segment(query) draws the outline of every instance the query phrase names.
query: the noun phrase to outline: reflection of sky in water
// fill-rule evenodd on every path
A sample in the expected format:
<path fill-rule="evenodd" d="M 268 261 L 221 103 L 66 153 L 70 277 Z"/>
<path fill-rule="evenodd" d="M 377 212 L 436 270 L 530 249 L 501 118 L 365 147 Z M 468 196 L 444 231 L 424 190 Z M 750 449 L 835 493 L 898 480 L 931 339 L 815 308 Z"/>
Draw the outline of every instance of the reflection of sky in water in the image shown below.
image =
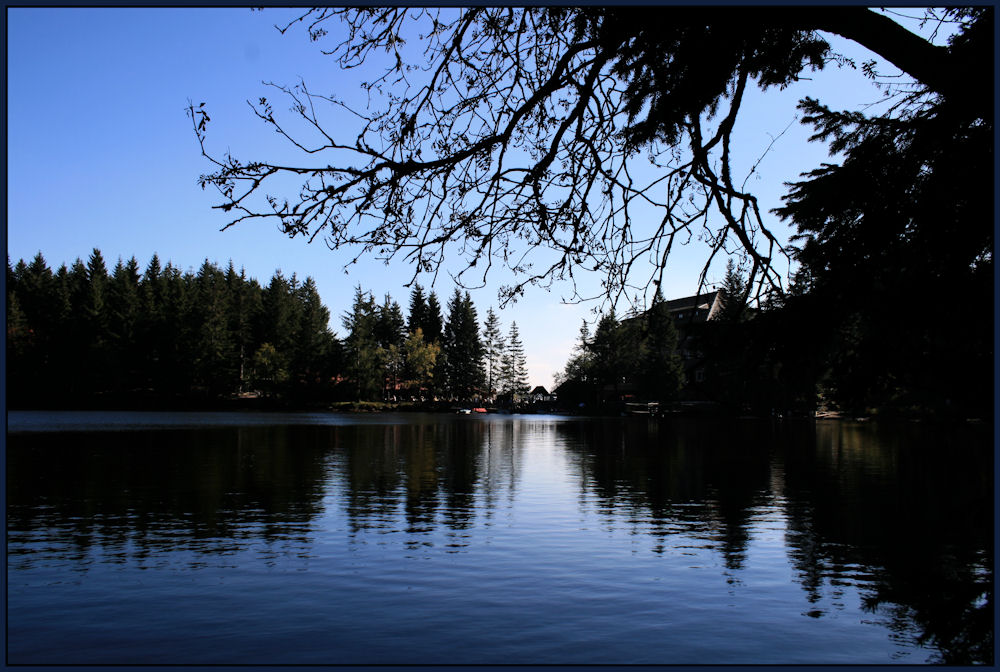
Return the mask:
<path fill-rule="evenodd" d="M 9 585 L 14 657 L 58 662 L 142 660 L 192 662 L 603 662 L 696 663 L 925 662 L 941 647 L 959 656 L 962 642 L 939 619 L 961 620 L 964 609 L 990 610 L 980 586 L 988 580 L 990 531 L 951 524 L 948 561 L 928 542 L 905 541 L 915 525 L 938 531 L 957 510 L 989 499 L 953 488 L 963 468 L 948 469 L 904 440 L 889 441 L 866 430 L 821 428 L 815 448 L 800 445 L 801 436 L 680 426 L 651 433 L 639 423 L 421 416 L 343 425 L 344 416 L 315 414 L 294 425 L 212 416 L 206 429 L 107 434 L 15 433 L 9 467 L 23 478 L 10 488 Z M 180 655 L 167 645 L 198 624 L 211 628 Z M 913 592 L 957 592 L 961 599 L 928 603 Z M 149 417 L 116 419 L 120 428 L 150 427 Z M 916 520 L 901 531 L 888 501 Z M 75 414 L 58 426 L 93 424 L 93 414 Z M 48 637 L 77 643 L 60 659 Z M 96 627 L 102 617 L 120 633 L 115 638 Z M 14 418 L 14 426 L 42 425 L 40 418 Z M 162 629 L 155 638 L 143 629 L 153 622 Z"/>

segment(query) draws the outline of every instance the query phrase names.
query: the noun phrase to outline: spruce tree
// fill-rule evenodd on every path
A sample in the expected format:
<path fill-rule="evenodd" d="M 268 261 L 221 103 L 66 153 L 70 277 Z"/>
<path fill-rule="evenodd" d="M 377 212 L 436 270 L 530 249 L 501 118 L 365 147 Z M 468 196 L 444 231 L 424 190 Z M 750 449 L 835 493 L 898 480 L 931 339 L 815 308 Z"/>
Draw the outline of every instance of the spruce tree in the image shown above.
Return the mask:
<path fill-rule="evenodd" d="M 429 308 L 421 286 L 415 283 L 410 295 L 409 311 L 407 325 L 407 333 L 411 334 L 420 328 L 422 334 L 426 335 Z"/>
<path fill-rule="evenodd" d="M 126 265 L 120 257 L 113 270 L 108 287 L 108 295 L 109 333 L 112 347 L 113 365 L 116 371 L 116 387 L 132 389 L 139 383 L 140 353 L 138 345 L 138 333 L 140 318 L 139 268 L 137 262 L 133 256 Z"/>
<path fill-rule="evenodd" d="M 108 277 L 106 265 L 99 249 L 94 248 L 86 266 L 87 294 L 84 310 L 88 324 L 93 345 L 104 348 L 108 337 L 108 315 L 106 306 Z"/>
<path fill-rule="evenodd" d="M 483 335 L 483 340 L 487 387 L 487 395 L 492 398 L 497 391 L 501 360 L 505 347 L 504 337 L 500 329 L 499 319 L 490 306 L 487 312 L 487 316 L 484 324 Z"/>
<path fill-rule="evenodd" d="M 100 249 L 94 248 L 85 269 L 86 287 L 82 313 L 86 350 L 83 377 L 89 381 L 88 387 L 97 392 L 104 392 L 108 390 L 112 365 L 112 345 L 110 336 L 107 300 L 108 272 Z"/>
<path fill-rule="evenodd" d="M 51 335 L 57 315 L 53 315 L 54 295 L 55 288 L 53 275 L 42 254 L 38 251 L 31 263 L 24 267 L 19 294 L 22 309 L 28 322 L 38 337 L 45 343 Z"/>
<path fill-rule="evenodd" d="M 427 305 L 426 320 L 423 326 L 425 342 L 433 343 L 440 343 L 444 332 L 444 322 L 442 310 L 436 292 L 432 291 L 428 296 Z"/>
<path fill-rule="evenodd" d="M 298 359 L 294 364 L 295 371 L 300 374 L 307 374 L 310 379 L 322 378 L 330 375 L 330 358 L 333 354 L 332 349 L 333 336 L 329 327 L 330 311 L 323 305 L 315 282 L 312 277 L 308 277 L 298 290 L 298 296 L 301 307 L 299 329 L 301 345 Z"/>
<path fill-rule="evenodd" d="M 240 392 L 247 391 L 253 356 L 258 349 L 254 341 L 254 324 L 262 309 L 261 288 L 255 280 L 247 279 L 244 268 L 237 274 L 233 262 L 230 260 L 225 276 L 229 305 L 227 321 L 233 344 L 234 368 L 236 372 L 236 385 Z"/>
<path fill-rule="evenodd" d="M 344 342 L 346 361 L 346 371 L 350 379 L 354 381 L 357 400 L 373 400 L 378 396 L 381 386 L 378 356 L 378 343 L 376 337 L 376 304 L 370 293 L 366 294 L 359 285 L 355 290 L 355 296 L 351 310 L 343 315 L 342 322 L 348 334 Z"/>
<path fill-rule="evenodd" d="M 388 398 L 394 396 L 403 372 L 403 345 L 405 341 L 405 322 L 399 304 L 391 299 L 391 296 L 387 293 L 381 306 L 377 308 L 376 331 L 376 340 L 378 344 L 379 354 L 384 390 L 383 397 Z"/>
<path fill-rule="evenodd" d="M 472 400 L 484 385 L 483 358 L 483 346 L 479 336 L 479 330 L 476 310 L 468 292 L 463 296 L 456 287 L 448 306 L 449 312 L 443 340 L 443 348 L 446 358 L 447 386 L 451 396 L 461 400 Z"/>
<path fill-rule="evenodd" d="M 721 290 L 722 307 L 716 319 L 729 323 L 736 323 L 745 318 L 746 300 L 746 293 L 747 287 L 740 268 L 736 265 L 731 257 L 727 262 L 726 271 Z"/>
<path fill-rule="evenodd" d="M 501 362 L 501 374 L 504 396 L 510 397 L 511 401 L 516 401 L 528 392 L 528 376 L 526 360 L 523 344 L 520 339 L 519 333 L 516 322 L 512 322 Z"/>
<path fill-rule="evenodd" d="M 194 354 L 195 376 L 202 387 L 212 394 L 237 391 L 238 387 L 234 345 L 229 325 L 229 299 L 224 275 L 218 267 L 206 259 L 200 268 L 195 280 L 194 310 L 196 335 Z"/>
<path fill-rule="evenodd" d="M 617 395 L 618 387 L 621 381 L 621 373 L 619 355 L 621 346 L 619 336 L 619 323 L 613 310 L 599 318 L 592 338 L 589 345 L 589 351 L 594 384 L 599 396 L 602 388 L 607 385 L 612 385 Z"/>
<path fill-rule="evenodd" d="M 147 387 L 159 387 L 161 380 L 160 370 L 163 365 L 163 355 L 168 351 L 164 310 L 165 310 L 165 283 L 158 255 L 154 253 L 147 266 L 140 281 L 140 313 L 142 317 L 138 327 L 138 347 L 142 355 L 143 384 Z"/>
<path fill-rule="evenodd" d="M 430 392 L 433 397 L 444 395 L 447 390 L 448 355 L 443 346 L 444 323 L 440 304 L 436 292 L 432 290 L 427 299 L 427 311 L 425 315 L 424 334 L 425 342 L 438 345 L 440 350 L 435 362 L 435 366 L 430 384 Z"/>
<path fill-rule="evenodd" d="M 161 356 L 158 379 L 165 391 L 177 393 L 187 392 L 190 388 L 193 359 L 191 351 L 187 344 L 192 341 L 192 330 L 189 324 L 190 304 L 193 289 L 188 287 L 184 274 L 169 261 L 161 274 L 163 286 L 163 336 L 164 350 Z"/>
<path fill-rule="evenodd" d="M 646 339 L 640 371 L 637 377 L 642 391 L 648 400 L 667 401 L 675 399 L 683 386 L 684 378 L 683 362 L 678 351 L 678 335 L 674 321 L 658 287 L 652 303 L 645 317 L 646 323 Z"/>

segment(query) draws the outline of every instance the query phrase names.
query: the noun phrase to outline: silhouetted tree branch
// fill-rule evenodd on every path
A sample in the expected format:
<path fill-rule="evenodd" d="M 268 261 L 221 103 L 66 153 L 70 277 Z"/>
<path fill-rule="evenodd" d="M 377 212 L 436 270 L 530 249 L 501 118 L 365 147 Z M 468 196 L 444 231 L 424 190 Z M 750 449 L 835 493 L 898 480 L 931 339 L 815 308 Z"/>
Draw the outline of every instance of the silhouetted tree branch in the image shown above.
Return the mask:
<path fill-rule="evenodd" d="M 463 287 L 483 283 L 495 263 L 514 271 L 516 282 L 501 289 L 503 302 L 518 297 L 527 286 L 570 280 L 579 299 L 574 272 L 580 269 L 604 275 L 602 294 L 613 301 L 660 280 L 674 247 L 698 238 L 710 246 L 702 282 L 715 255 L 734 244 L 751 260 L 750 281 L 758 290 L 783 288 L 777 261 L 789 253 L 768 228 L 753 194 L 734 187 L 730 151 L 734 126 L 746 87 L 787 86 L 808 69 L 820 69 L 831 57 L 829 45 L 817 31 L 835 32 L 880 54 L 918 80 L 924 90 L 946 97 L 968 89 L 952 75 L 965 62 L 960 41 L 947 48 L 930 44 L 881 15 L 862 8 L 577 8 L 475 8 L 463 9 L 311 9 L 278 30 L 303 24 L 312 40 L 324 39 L 329 23 L 338 22 L 341 39 L 328 53 L 342 69 L 369 68 L 374 72 L 363 86 L 371 103 L 361 110 L 334 94 L 319 94 L 302 82 L 292 87 L 268 84 L 291 104 L 292 117 L 276 117 L 272 102 L 264 97 L 249 103 L 255 115 L 304 155 L 301 165 L 241 160 L 206 148 L 207 111 L 192 104 L 188 110 L 203 154 L 215 167 L 199 183 L 216 187 L 224 198 L 217 207 L 234 215 L 228 227 L 250 219 L 275 219 L 288 236 L 321 237 L 332 248 L 357 248 L 359 256 L 374 254 L 387 262 L 400 256 L 413 264 L 414 274 L 436 273 L 447 252 L 460 254 L 465 264 L 455 279 Z M 284 175 L 302 182 L 294 198 L 277 197 L 265 189 L 282 189 Z M 332 108 L 357 124 L 351 131 L 323 117 Z"/>

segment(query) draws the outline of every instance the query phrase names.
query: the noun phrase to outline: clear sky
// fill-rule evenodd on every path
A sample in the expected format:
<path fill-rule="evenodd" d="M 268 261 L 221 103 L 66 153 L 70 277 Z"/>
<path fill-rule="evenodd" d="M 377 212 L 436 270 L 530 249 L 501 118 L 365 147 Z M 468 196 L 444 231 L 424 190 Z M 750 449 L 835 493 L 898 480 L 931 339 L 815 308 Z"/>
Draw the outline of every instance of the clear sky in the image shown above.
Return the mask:
<path fill-rule="evenodd" d="M 205 103 L 212 117 L 208 143 L 217 154 L 229 147 L 237 157 L 267 156 L 267 147 L 277 147 L 277 136 L 254 117 L 245 101 L 274 94 L 262 81 L 293 85 L 302 77 L 312 88 L 334 89 L 347 98 L 355 84 L 299 30 L 281 36 L 273 26 L 296 15 L 293 9 L 92 8 L 7 8 L 8 110 L 8 157 L 7 250 L 11 261 L 29 260 L 40 250 L 53 269 L 99 248 L 109 265 L 134 255 L 143 269 L 154 253 L 184 270 L 197 268 L 205 258 L 225 266 L 229 260 L 265 285 L 276 269 L 314 278 L 333 317 L 331 326 L 343 337 L 339 316 L 349 308 L 355 286 L 359 284 L 380 299 L 388 292 L 407 310 L 411 267 L 366 260 L 344 272 L 350 253 L 330 251 L 319 239 L 311 245 L 284 237 L 273 224 L 248 223 L 220 232 L 227 218 L 210 207 L 218 202 L 215 190 L 200 190 L 196 178 L 212 168 L 202 157 L 185 110 L 188 100 Z M 836 108 L 877 101 L 880 95 L 859 72 L 830 68 L 786 90 L 749 95 L 736 128 L 735 158 L 743 169 L 739 182 L 776 136 L 780 136 L 747 185 L 757 192 L 763 210 L 779 206 L 784 182 L 828 159 L 825 146 L 806 143 L 810 130 L 796 123 L 795 101 L 809 94 Z M 567 289 L 550 291 L 530 289 L 526 297 L 498 313 L 506 331 L 516 320 L 527 352 L 531 385 L 552 386 L 552 375 L 564 366 L 583 318 L 593 319 L 592 305 L 564 305 Z M 708 250 L 695 241 L 672 257 L 664 289 L 667 299 L 693 294 Z M 498 272 L 487 287 L 471 292 L 481 319 L 497 301 L 497 288 L 511 279 Z M 861 62 L 873 56 L 864 50 L 835 39 L 835 47 Z M 454 286 L 445 273 L 433 288 L 444 305 Z M 767 224 L 785 240 L 792 232 L 771 216 Z M 707 280 L 721 281 L 726 259 L 719 259 Z M 595 288 L 600 277 L 585 278 Z"/>

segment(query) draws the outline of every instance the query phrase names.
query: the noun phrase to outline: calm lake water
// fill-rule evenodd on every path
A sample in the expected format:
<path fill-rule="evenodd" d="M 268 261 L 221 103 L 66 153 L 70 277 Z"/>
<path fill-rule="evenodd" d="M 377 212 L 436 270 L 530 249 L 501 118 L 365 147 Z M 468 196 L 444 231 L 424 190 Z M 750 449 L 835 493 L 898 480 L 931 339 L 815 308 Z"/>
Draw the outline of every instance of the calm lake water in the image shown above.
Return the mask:
<path fill-rule="evenodd" d="M 946 432 L 917 424 L 889 427 L 866 424 L 572 419 L 548 416 L 77 413 L 9 412 L 7 444 L 7 662 L 56 664 L 529 663 L 601 664 L 644 663 L 991 663 L 993 659 L 994 471 L 991 427 L 966 426 Z"/>

